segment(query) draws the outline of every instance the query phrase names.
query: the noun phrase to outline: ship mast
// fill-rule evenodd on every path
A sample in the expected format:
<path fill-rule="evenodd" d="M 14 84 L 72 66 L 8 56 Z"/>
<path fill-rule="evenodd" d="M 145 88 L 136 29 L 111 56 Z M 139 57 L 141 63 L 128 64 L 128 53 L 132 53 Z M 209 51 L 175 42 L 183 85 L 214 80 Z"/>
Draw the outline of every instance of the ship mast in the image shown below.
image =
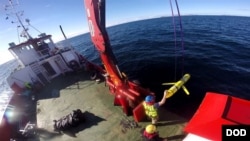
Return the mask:
<path fill-rule="evenodd" d="M 28 30 L 28 28 L 25 28 L 25 27 L 20 17 L 20 12 L 18 12 L 14 6 L 13 2 L 11 1 L 13 0 L 9 0 L 9 6 L 10 6 L 12 11 L 14 12 L 10 14 L 16 15 L 15 16 L 16 18 L 18 23 L 20 24 L 23 29 L 23 32 L 25 36 L 23 37 L 26 37 L 28 39 L 32 39 L 31 35 L 27 32 Z M 7 8 L 4 9 L 7 10 Z M 12 23 L 14 23 L 13 20 Z M 6 7 L 8 7 L 7 5 Z"/>

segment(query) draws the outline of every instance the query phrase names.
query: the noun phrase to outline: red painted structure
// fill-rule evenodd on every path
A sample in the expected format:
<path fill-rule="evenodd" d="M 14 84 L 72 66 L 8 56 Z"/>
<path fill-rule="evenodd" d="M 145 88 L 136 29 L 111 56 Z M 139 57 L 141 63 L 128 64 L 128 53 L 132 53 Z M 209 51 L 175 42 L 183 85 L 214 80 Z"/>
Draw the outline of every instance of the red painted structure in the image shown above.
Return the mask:
<path fill-rule="evenodd" d="M 92 41 L 99 52 L 100 53 L 100 57 L 105 68 L 105 72 L 107 75 L 106 79 L 106 83 L 109 87 L 111 93 L 114 94 L 115 98 L 114 103 L 116 105 L 121 105 L 123 109 L 123 112 L 127 114 L 127 115 L 131 113 L 133 109 L 141 103 L 146 95 L 150 94 L 154 94 L 147 89 L 143 88 L 136 84 L 128 80 L 128 78 L 122 73 L 120 71 L 117 65 L 117 61 L 114 55 L 111 47 L 109 38 L 106 30 L 105 23 L 105 0 L 84 0 L 85 2 L 85 7 Z M 133 113 L 136 114 L 136 112 Z"/>
<path fill-rule="evenodd" d="M 3 116 L 1 121 L 0 124 L 0 140 L 3 141 L 9 141 L 11 137 L 11 131 L 12 127 L 11 126 L 7 120 L 8 119 L 4 116 Z"/>
<path fill-rule="evenodd" d="M 190 121 L 186 126 L 184 130 L 189 133 L 191 133 L 202 137 L 211 140 L 218 141 L 222 139 L 222 125 L 250 125 L 250 101 L 223 94 L 208 92 L 207 92 L 205 97 L 200 105 L 198 109 Z"/>

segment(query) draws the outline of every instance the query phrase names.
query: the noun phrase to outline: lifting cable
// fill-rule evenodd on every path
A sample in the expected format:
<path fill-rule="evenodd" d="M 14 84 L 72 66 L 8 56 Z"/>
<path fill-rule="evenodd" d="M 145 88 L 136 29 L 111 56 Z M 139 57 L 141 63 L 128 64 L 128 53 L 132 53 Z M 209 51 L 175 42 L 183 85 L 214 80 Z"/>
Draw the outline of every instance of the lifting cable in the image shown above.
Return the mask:
<path fill-rule="evenodd" d="M 175 19 L 172 5 L 172 0 L 170 0 L 170 4 L 172 16 L 172 22 L 174 29 L 174 34 L 175 48 L 175 59 L 174 63 L 175 61 L 174 74 L 174 81 L 176 81 L 176 72 L 177 66 L 176 61 L 177 63 L 176 49 L 177 51 L 176 46 L 177 48 L 176 41 L 176 25 L 175 27 L 176 23 L 175 25 Z"/>
<path fill-rule="evenodd" d="M 178 12 L 179 22 L 180 29 L 181 39 L 182 55 L 182 76 L 184 73 L 184 46 L 183 35 L 182 22 L 180 14 L 177 0 L 175 0 L 176 7 Z M 172 5 L 172 0 L 170 0 L 170 3 L 172 15 L 174 29 L 174 33 L 175 47 L 175 68 L 174 72 L 175 71 L 174 79 L 176 82 L 176 78 L 177 64 L 177 56 L 176 54 L 177 48 L 176 33 L 175 18 Z"/>

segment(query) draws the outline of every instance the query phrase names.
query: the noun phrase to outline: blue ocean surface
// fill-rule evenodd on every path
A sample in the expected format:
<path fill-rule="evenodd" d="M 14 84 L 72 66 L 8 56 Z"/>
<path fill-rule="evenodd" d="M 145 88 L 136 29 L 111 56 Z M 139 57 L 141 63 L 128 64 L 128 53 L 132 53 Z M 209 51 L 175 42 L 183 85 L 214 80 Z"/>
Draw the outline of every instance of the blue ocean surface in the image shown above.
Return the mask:
<path fill-rule="evenodd" d="M 198 107 L 206 92 L 215 92 L 234 96 L 250 100 L 250 27 L 250 17 L 226 16 L 181 16 L 182 26 L 182 33 L 177 16 L 175 19 L 175 26 L 176 32 L 174 32 L 173 17 L 166 17 L 137 21 L 118 25 L 107 28 L 107 30 L 113 51 L 117 59 L 120 70 L 126 74 L 130 80 L 138 80 L 143 87 L 149 88 L 157 94 L 157 99 L 161 99 L 164 90 L 171 86 L 163 86 L 162 83 L 167 82 L 173 82 L 177 81 L 186 73 L 190 74 L 191 78 L 186 85 L 190 93 L 189 97 L 181 90 L 171 98 L 169 98 L 164 106 L 169 110 L 183 115 L 188 118 L 192 116 L 194 112 Z M 73 47 L 89 60 L 95 63 L 101 64 L 98 51 L 94 47 L 89 34 L 84 34 L 68 39 Z M 61 42 L 58 44 L 65 44 L 65 42 Z M 3 69 L 1 66 L 1 74 Z"/>
<path fill-rule="evenodd" d="M 8 85 L 6 80 L 7 78 L 13 71 L 18 65 L 18 63 L 14 60 L 10 60 L 12 61 L 9 61 L 1 65 L 0 66 L 0 122 L 1 122 L 3 114 L 4 114 L 6 107 L 7 107 L 10 100 L 13 94 L 13 92 Z"/>

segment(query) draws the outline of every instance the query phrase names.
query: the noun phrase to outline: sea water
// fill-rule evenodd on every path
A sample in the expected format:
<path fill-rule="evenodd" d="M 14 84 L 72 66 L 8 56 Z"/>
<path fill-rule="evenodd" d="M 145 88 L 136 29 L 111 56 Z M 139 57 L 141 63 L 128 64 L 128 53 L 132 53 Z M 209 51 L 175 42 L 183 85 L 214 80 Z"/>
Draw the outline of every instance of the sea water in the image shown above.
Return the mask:
<path fill-rule="evenodd" d="M 207 92 L 215 92 L 234 96 L 250 100 L 250 33 L 250 17 L 226 16 L 181 16 L 182 28 L 178 25 L 179 22 L 177 16 L 175 19 L 175 33 L 172 17 L 166 17 L 137 21 L 114 26 L 107 28 L 108 33 L 112 49 L 116 57 L 120 71 L 124 72 L 130 80 L 138 80 L 142 86 L 150 89 L 157 94 L 157 99 L 161 99 L 164 90 L 171 86 L 163 86 L 161 83 L 178 81 L 185 73 L 189 73 L 191 78 L 186 85 L 190 93 L 189 97 L 181 90 L 168 100 L 165 105 L 167 109 L 180 114 L 184 114 L 190 117 L 196 109 Z M 68 40 L 74 48 L 89 60 L 93 62 L 101 65 L 98 51 L 94 47 L 89 34 L 83 34 L 73 37 Z M 8 76 L 7 70 L 1 64 L 0 68 L 1 72 L 1 81 L 4 81 L 4 77 Z M 7 89 L 7 85 L 0 81 L 1 87 L 1 91 Z M 61 45 L 66 42 L 60 42 Z"/>

